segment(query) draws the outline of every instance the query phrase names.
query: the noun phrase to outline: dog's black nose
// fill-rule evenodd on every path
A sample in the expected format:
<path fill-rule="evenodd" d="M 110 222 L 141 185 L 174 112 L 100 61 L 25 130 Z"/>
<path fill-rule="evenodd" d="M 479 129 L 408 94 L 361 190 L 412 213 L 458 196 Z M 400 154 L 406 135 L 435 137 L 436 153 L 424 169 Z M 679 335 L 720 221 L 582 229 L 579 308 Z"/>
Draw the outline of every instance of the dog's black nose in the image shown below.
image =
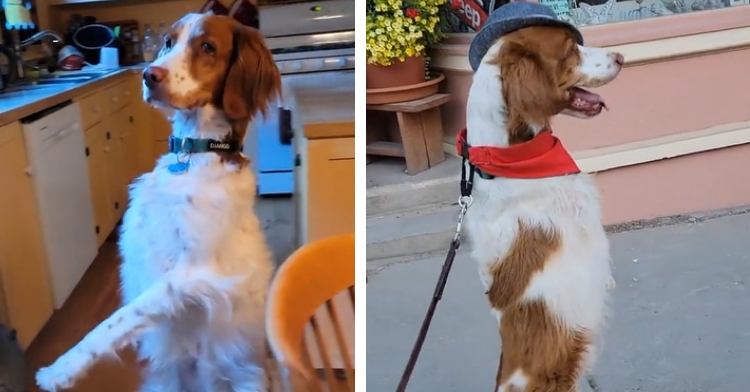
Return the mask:
<path fill-rule="evenodd" d="M 163 68 L 151 65 L 144 69 L 143 74 L 143 79 L 145 83 L 148 88 L 152 88 L 164 80 L 167 74 L 167 70 Z"/>

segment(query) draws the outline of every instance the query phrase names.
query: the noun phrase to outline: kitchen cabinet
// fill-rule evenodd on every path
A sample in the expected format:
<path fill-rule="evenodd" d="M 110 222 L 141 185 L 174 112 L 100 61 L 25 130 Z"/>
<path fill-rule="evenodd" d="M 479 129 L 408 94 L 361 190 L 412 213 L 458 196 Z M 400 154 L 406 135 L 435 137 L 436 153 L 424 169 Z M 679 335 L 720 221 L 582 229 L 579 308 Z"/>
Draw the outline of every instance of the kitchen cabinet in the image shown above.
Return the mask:
<path fill-rule="evenodd" d="M 172 132 L 171 124 L 164 113 L 160 110 L 155 109 L 151 109 L 151 122 L 154 138 L 154 157 L 157 159 L 168 152 L 168 139 Z"/>
<path fill-rule="evenodd" d="M 300 158 L 300 165 L 297 169 L 296 179 L 299 190 L 297 197 L 298 223 L 298 241 L 302 244 L 335 235 L 354 232 L 355 196 L 354 191 L 355 171 L 354 124 L 348 122 L 351 136 L 344 136 L 328 138 L 303 138 L 297 148 Z"/>
<path fill-rule="evenodd" d="M 94 212 L 96 224 L 95 230 L 97 235 L 97 245 L 101 246 L 113 228 L 114 216 L 109 206 L 109 202 L 110 198 L 107 183 L 107 170 L 106 165 L 108 157 L 105 150 L 106 144 L 105 127 L 106 123 L 100 123 L 85 131 L 86 149 L 88 160 L 89 174 Z"/>
<path fill-rule="evenodd" d="M 140 151 L 139 141 L 152 139 L 146 130 L 148 126 L 138 130 L 138 125 L 148 124 L 149 112 L 142 109 L 137 98 L 132 98 L 136 89 L 134 81 L 130 79 L 111 86 L 82 99 L 82 109 L 83 123 L 91 126 L 85 129 L 90 182 L 95 214 L 97 239 L 99 247 L 113 230 L 125 211 L 128 200 L 128 185 L 139 175 L 150 168 L 144 169 L 147 165 L 146 159 Z M 147 136 L 138 136 L 137 132 L 145 132 Z"/>
<path fill-rule="evenodd" d="M 134 154 L 134 166 L 137 170 L 138 175 L 152 170 L 155 164 L 154 141 L 155 132 L 153 122 L 151 118 L 154 109 L 142 100 L 142 75 L 139 73 L 132 76 L 130 82 L 132 90 L 134 94 L 130 106 L 134 120 L 132 124 L 131 130 L 135 147 Z"/>
<path fill-rule="evenodd" d="M 126 188 L 138 176 L 143 172 L 138 165 L 137 154 L 138 146 L 135 134 L 135 110 L 131 104 L 122 109 L 114 116 L 121 150 L 121 159 L 120 164 L 122 167 L 122 182 Z M 124 199 L 127 200 L 127 191 Z"/>
<path fill-rule="evenodd" d="M 54 307 L 50 277 L 41 227 L 39 212 L 35 200 L 35 191 L 32 179 L 27 172 L 29 164 L 20 123 L 14 122 L 0 128 L 0 180 L 3 184 L 0 198 L 0 322 L 16 329 L 21 345 L 26 348 L 42 328 L 53 312 Z"/>

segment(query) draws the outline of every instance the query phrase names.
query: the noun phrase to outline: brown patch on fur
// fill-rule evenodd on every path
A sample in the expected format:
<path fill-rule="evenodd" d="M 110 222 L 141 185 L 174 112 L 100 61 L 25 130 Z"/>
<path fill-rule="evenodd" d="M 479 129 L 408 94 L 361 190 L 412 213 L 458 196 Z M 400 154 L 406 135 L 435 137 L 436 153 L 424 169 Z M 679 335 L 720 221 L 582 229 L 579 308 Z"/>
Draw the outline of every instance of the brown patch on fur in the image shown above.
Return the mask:
<path fill-rule="evenodd" d="M 591 341 L 585 331 L 575 331 L 564 328 L 552 314 L 542 301 L 533 301 L 511 306 L 504 311 L 500 327 L 502 339 L 502 358 L 496 381 L 496 388 L 506 382 L 519 369 L 528 380 L 526 391 L 543 392 L 568 392 L 576 390 L 583 360 Z"/>
<path fill-rule="evenodd" d="M 562 241 L 559 233 L 534 226 L 519 221 L 519 230 L 506 255 L 489 270 L 493 279 L 487 294 L 493 308 L 502 312 L 500 331 L 502 342 L 502 351 L 496 379 L 496 388 L 507 381 L 517 370 L 522 371 L 529 383 L 526 391 L 545 392 L 570 392 L 577 383 L 582 360 L 590 341 L 584 332 L 568 330 L 562 327 L 542 301 L 521 302 L 522 297 L 534 275 L 543 270 L 547 261 L 560 248 Z"/>
<path fill-rule="evenodd" d="M 492 277 L 492 282 L 487 293 L 491 306 L 495 309 L 503 311 L 507 307 L 516 303 L 521 298 L 533 276 L 544 268 L 546 260 L 561 247 L 561 239 L 559 233 L 542 229 L 519 221 L 519 230 L 506 255 L 491 267 L 489 271 Z"/>
<path fill-rule="evenodd" d="M 580 63 L 580 56 L 574 35 L 565 28 L 546 26 L 533 26 L 513 32 L 503 37 L 503 43 L 498 54 L 492 62 L 500 67 L 500 75 L 502 87 L 502 96 L 506 105 L 509 137 L 509 145 L 518 144 L 532 139 L 534 135 L 530 126 L 539 127 L 547 127 L 551 117 L 559 113 L 569 105 L 570 97 L 566 90 L 574 85 L 579 77 L 574 70 Z"/>

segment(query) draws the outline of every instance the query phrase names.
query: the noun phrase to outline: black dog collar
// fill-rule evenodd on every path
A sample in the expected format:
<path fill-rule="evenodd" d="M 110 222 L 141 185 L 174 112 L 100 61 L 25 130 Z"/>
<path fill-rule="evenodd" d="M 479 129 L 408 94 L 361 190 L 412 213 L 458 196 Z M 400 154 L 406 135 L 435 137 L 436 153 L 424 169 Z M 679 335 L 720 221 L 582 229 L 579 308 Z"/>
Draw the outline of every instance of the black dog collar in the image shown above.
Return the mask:
<path fill-rule="evenodd" d="M 235 141 L 221 141 L 210 139 L 178 138 L 170 135 L 169 142 L 169 151 L 176 154 L 185 154 L 211 152 L 222 153 L 229 153 L 240 152 L 241 148 L 241 145 Z"/>

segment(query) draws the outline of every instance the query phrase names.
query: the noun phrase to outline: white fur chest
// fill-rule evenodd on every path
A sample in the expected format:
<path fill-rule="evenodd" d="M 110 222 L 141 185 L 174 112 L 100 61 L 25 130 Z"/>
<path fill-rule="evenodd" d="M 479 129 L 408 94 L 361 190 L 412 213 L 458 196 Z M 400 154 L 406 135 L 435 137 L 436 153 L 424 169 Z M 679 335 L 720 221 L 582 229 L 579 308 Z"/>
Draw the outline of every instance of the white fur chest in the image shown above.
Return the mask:
<path fill-rule="evenodd" d="M 121 270 L 124 300 L 128 302 L 138 295 L 158 278 L 178 263 L 211 264 L 227 273 L 242 273 L 234 258 L 244 259 L 248 256 L 241 246 L 255 249 L 261 264 L 268 264 L 270 269 L 270 258 L 266 250 L 260 226 L 253 212 L 255 192 L 255 182 L 252 173 L 247 169 L 234 168 L 219 162 L 217 157 L 197 156 L 188 172 L 180 175 L 171 174 L 165 167 L 175 159 L 172 154 L 162 157 L 154 171 L 143 175 L 130 186 L 130 204 L 124 216 L 120 244 L 123 261 Z M 243 268 L 250 269 L 253 263 L 247 263 Z"/>
<path fill-rule="evenodd" d="M 598 192 L 591 178 L 585 174 L 529 180 L 498 178 L 492 180 L 476 179 L 473 194 L 474 202 L 467 212 L 466 223 L 466 234 L 472 246 L 472 257 L 478 262 L 480 275 L 485 288 L 489 287 L 492 281 L 490 270 L 509 250 L 518 233 L 520 221 L 531 226 L 554 229 L 560 233 L 563 247 L 548 261 L 543 270 L 533 277 L 524 294 L 525 299 L 545 299 L 559 316 L 576 325 L 587 325 L 595 329 L 603 315 L 607 283 L 610 276 L 609 253 L 608 242 L 601 223 Z M 582 310 L 589 304 L 588 310 Z"/>

